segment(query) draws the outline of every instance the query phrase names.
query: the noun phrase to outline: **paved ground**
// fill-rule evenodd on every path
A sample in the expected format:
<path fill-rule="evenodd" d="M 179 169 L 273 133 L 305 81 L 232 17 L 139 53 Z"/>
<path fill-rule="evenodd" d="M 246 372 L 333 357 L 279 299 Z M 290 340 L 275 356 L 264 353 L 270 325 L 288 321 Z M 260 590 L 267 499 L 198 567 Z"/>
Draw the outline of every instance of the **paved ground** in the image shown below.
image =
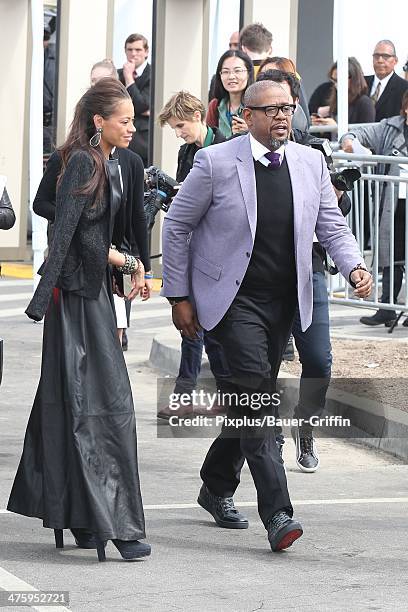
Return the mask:
<path fill-rule="evenodd" d="M 31 288 L 22 281 L 0 281 L 0 336 L 5 337 L 5 368 L 0 398 L 0 589 L 69 590 L 71 609 L 80 612 L 124 610 L 238 612 L 312 609 L 318 611 L 371 610 L 407 610 L 408 536 L 407 524 L 408 496 L 408 466 L 385 455 L 340 441 L 319 440 L 322 468 L 315 474 L 303 475 L 295 469 L 292 441 L 286 443 L 285 454 L 289 485 L 297 517 L 302 521 L 305 531 L 303 538 L 287 552 L 273 555 L 268 546 L 264 529 L 257 515 L 254 489 L 249 472 L 245 469 L 235 501 L 250 518 L 250 528 L 242 532 L 218 529 L 195 501 L 200 484 L 198 470 L 209 441 L 204 439 L 157 438 L 156 413 L 156 373 L 147 364 L 152 339 L 157 329 L 169 329 L 169 310 L 160 298 L 134 305 L 134 319 L 130 333 L 130 349 L 126 356 L 134 392 L 138 424 L 140 465 L 148 535 L 153 551 L 150 559 L 136 563 L 123 563 L 113 545 L 108 545 L 108 562 L 99 565 L 93 552 L 76 550 L 68 533 L 66 547 L 62 553 L 53 548 L 53 533 L 42 528 L 40 521 L 4 512 L 21 449 L 23 436 L 39 376 L 42 324 L 34 324 L 21 315 Z M 383 330 L 373 330 L 374 337 Z"/>

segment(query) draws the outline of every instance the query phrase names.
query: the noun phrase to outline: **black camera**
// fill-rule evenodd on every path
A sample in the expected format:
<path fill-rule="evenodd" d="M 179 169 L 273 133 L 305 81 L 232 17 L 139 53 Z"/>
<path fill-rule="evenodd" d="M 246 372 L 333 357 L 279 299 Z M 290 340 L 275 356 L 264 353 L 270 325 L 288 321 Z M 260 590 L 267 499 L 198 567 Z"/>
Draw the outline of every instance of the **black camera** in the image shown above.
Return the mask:
<path fill-rule="evenodd" d="M 361 173 L 359 169 L 355 167 L 349 167 L 338 170 L 334 167 L 332 156 L 332 149 L 328 140 L 321 138 L 311 138 L 307 140 L 307 145 L 320 151 L 324 156 L 333 186 L 340 191 L 351 191 L 353 188 L 353 183 L 361 177 Z"/>
<path fill-rule="evenodd" d="M 155 217 L 159 210 L 168 211 L 172 200 L 180 187 L 179 183 L 155 166 L 151 166 L 145 170 L 145 185 L 146 189 L 144 195 L 144 207 L 148 230 L 151 230 L 155 221 Z"/>

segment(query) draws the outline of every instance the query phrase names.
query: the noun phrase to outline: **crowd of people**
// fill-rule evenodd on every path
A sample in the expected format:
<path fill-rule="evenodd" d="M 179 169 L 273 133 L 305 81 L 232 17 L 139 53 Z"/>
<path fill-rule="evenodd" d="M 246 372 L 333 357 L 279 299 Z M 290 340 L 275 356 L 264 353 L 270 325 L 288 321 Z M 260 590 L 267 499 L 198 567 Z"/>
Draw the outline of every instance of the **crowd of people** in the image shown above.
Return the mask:
<path fill-rule="evenodd" d="M 373 281 L 344 216 L 350 208 L 347 194 L 334 188 L 323 156 L 309 145 L 309 124 L 325 126 L 336 123 L 336 63 L 329 70 L 329 82 L 321 84 L 308 101 L 293 59 L 272 54 L 272 34 L 261 24 L 251 24 L 231 35 L 229 49 L 220 57 L 210 90 L 208 108 L 187 90 L 174 93 L 157 115 L 160 127 L 169 126 L 184 143 L 179 149 L 176 179 L 182 184 L 163 223 L 163 294 L 169 301 L 174 325 L 181 335 L 181 363 L 174 393 L 190 395 L 196 386 L 204 347 L 223 402 L 208 409 L 184 402 L 178 407 L 160 407 L 157 417 L 169 420 L 199 414 L 210 416 L 227 413 L 221 433 L 213 442 L 202 465 L 198 502 L 222 528 L 247 529 L 249 520 L 235 508 L 233 498 L 244 462 L 248 463 L 257 492 L 259 513 L 273 552 L 290 547 L 304 532 L 294 517 L 284 468 L 282 431 L 278 424 L 279 410 L 273 401 L 279 367 L 292 332 L 302 365 L 300 392 L 295 414 L 296 463 L 303 472 L 313 472 L 320 466 L 311 417 L 323 414 L 332 361 L 325 266 L 326 250 L 359 299 L 369 297 Z M 126 62 L 119 71 L 108 58 L 94 64 L 90 74 L 90 87 L 78 102 L 66 141 L 50 157 L 34 203 L 34 211 L 49 221 L 49 255 L 39 271 L 41 280 L 25 313 L 36 321 L 45 317 L 41 375 L 26 433 L 23 452 L 8 504 L 8 510 L 41 519 L 45 527 L 54 529 L 57 548 L 63 547 L 63 529 L 70 529 L 79 548 L 96 548 L 99 560 L 104 561 L 106 542 L 110 539 L 126 560 L 148 556 L 138 472 L 134 405 L 120 340 L 127 323 L 125 308 L 137 293 L 148 300 L 152 287 L 147 229 L 143 206 L 143 166 L 147 166 L 150 118 L 150 73 L 148 40 L 141 34 L 131 34 L 125 41 Z M 396 146 L 403 156 L 408 154 L 408 82 L 394 74 L 397 58 L 393 42 L 382 39 L 373 50 L 374 76 L 365 77 L 356 58 L 349 58 L 349 110 L 351 122 L 372 124 L 351 130 L 340 139 L 344 151 L 351 151 L 355 140 L 381 154 Z M 397 226 L 404 227 L 402 197 L 392 198 L 383 188 L 384 217 L 394 207 Z M 387 245 L 380 242 L 384 272 L 383 302 L 387 302 Z M 405 232 L 396 232 L 397 248 L 402 250 Z M 371 320 L 385 322 L 380 310 Z M 261 393 L 266 402 L 254 409 Z"/>

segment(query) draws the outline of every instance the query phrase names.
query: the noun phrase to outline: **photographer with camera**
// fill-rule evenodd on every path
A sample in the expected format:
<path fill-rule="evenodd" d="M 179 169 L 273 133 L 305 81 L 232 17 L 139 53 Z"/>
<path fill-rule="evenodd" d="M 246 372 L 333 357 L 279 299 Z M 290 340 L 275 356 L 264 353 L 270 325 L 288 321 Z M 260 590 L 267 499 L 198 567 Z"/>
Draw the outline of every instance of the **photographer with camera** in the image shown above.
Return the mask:
<path fill-rule="evenodd" d="M 391 212 L 394 209 L 394 262 L 394 291 L 393 300 L 395 304 L 402 286 L 405 255 L 405 211 L 406 185 L 402 182 L 399 189 L 391 190 L 391 183 L 382 182 L 380 186 L 380 208 L 378 265 L 383 268 L 383 278 L 381 303 L 390 303 L 390 264 L 389 260 L 390 246 Z M 400 115 L 383 119 L 378 123 L 367 126 L 355 128 L 340 139 L 340 146 L 346 152 L 353 153 L 353 143 L 356 139 L 364 146 L 373 151 L 376 155 L 395 156 L 408 156 L 408 90 L 402 97 Z M 361 317 L 359 322 L 371 326 L 380 325 L 391 326 L 396 318 L 396 312 L 392 310 L 379 309 L 374 315 Z M 396 177 L 402 174 L 403 169 L 397 164 L 379 164 L 377 173 Z M 408 326 L 407 319 L 403 324 Z"/>
<path fill-rule="evenodd" d="M 192 168 L 195 154 L 199 149 L 226 141 L 225 138 L 218 128 L 207 126 L 205 122 L 205 108 L 201 101 L 187 91 L 180 91 L 171 97 L 158 116 L 158 120 L 161 127 L 168 125 L 174 130 L 178 138 L 182 138 L 186 142 L 179 149 L 176 178 L 178 182 L 183 182 Z M 181 358 L 179 372 L 176 382 L 174 393 L 179 394 L 192 392 L 196 385 L 201 366 L 203 348 L 205 347 L 212 373 L 217 381 L 229 374 L 221 345 L 201 329 L 194 340 L 183 335 L 181 345 Z M 193 405 L 184 406 L 180 405 L 175 411 L 168 406 L 158 411 L 158 418 L 167 419 L 173 415 L 184 417 L 193 413 Z M 220 414 L 220 408 L 216 406 L 209 410 L 205 409 L 205 416 Z"/>
<path fill-rule="evenodd" d="M 299 307 L 297 307 L 292 331 L 302 367 L 299 395 L 299 400 L 294 412 L 294 418 L 310 419 L 314 415 L 320 416 L 324 409 L 327 390 L 330 383 L 332 358 L 329 323 L 329 310 L 325 269 L 326 257 L 325 252 L 317 240 L 313 242 L 312 258 L 313 274 L 313 312 L 311 326 L 303 333 L 301 326 Z M 348 195 L 340 188 L 351 187 L 343 178 L 343 174 L 334 172 L 330 155 L 331 152 L 329 142 L 322 139 L 314 138 L 306 132 L 292 129 L 292 138 L 295 142 L 319 149 L 324 155 L 331 177 L 332 183 L 338 199 L 339 206 L 344 216 L 350 211 L 351 205 Z M 319 459 L 311 425 L 291 429 L 296 445 L 296 463 L 302 472 L 315 472 L 319 465 Z M 259 74 L 257 81 L 270 80 L 280 84 L 294 104 L 298 104 L 300 83 L 295 75 L 277 70 L 268 70 Z M 281 454 L 284 441 L 281 429 L 277 427 L 276 438 Z"/>

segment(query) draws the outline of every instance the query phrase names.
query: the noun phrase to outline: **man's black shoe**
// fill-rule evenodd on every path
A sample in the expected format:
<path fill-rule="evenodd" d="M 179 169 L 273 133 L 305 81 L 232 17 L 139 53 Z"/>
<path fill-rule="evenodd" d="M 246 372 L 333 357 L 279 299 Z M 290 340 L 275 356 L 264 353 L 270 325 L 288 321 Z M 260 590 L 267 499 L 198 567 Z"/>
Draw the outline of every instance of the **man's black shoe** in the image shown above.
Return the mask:
<path fill-rule="evenodd" d="M 268 538 L 272 550 L 275 552 L 282 550 L 291 546 L 293 542 L 302 536 L 303 530 L 300 523 L 290 518 L 290 516 L 283 510 L 275 513 L 267 524 Z"/>
<path fill-rule="evenodd" d="M 320 463 L 318 453 L 317 453 L 315 441 L 311 430 L 304 431 L 298 427 L 292 427 L 292 435 L 296 445 L 296 462 L 300 470 L 307 473 L 315 472 L 318 468 Z"/>
<path fill-rule="evenodd" d="M 197 501 L 201 507 L 208 511 L 214 518 L 216 523 L 221 527 L 235 529 L 244 529 L 248 528 L 248 520 L 236 510 L 232 497 L 225 498 L 213 495 L 203 483 Z"/>
<path fill-rule="evenodd" d="M 293 361 L 295 358 L 295 354 L 293 341 L 293 337 L 292 334 L 289 338 L 284 354 L 282 359 L 285 361 Z"/>
<path fill-rule="evenodd" d="M 370 316 L 364 316 L 360 318 L 360 322 L 365 325 L 371 326 L 375 326 L 390 323 L 396 318 L 395 313 L 388 311 L 380 309 L 374 315 Z"/>

